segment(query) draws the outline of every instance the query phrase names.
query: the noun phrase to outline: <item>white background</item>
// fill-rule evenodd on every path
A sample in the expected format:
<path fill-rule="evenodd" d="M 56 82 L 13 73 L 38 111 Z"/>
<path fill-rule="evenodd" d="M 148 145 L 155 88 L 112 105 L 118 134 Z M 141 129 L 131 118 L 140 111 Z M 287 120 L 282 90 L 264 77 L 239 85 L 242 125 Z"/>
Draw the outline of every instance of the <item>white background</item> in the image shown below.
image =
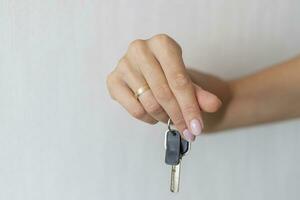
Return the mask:
<path fill-rule="evenodd" d="M 218 75 L 226 79 L 234 78 L 250 73 L 286 59 L 300 53 L 300 0 L 253 0 L 249 1 L 237 0 L 196 0 L 190 1 L 178 0 L 124 1 L 102 0 L 0 0 L 0 200 L 100 200 L 181 199 L 214 200 L 295 200 L 300 198 L 299 186 L 300 182 L 300 129 L 299 120 L 229 131 L 218 134 L 201 136 L 194 144 L 190 155 L 184 159 L 180 193 L 174 195 L 169 192 L 170 168 L 164 164 L 163 134 L 166 125 L 149 126 L 133 119 L 118 105 L 109 98 L 105 84 L 105 77 L 114 67 L 127 48 L 129 42 L 137 38 L 146 38 L 158 33 L 168 33 L 180 43 L 184 51 L 184 58 L 187 65 Z"/>

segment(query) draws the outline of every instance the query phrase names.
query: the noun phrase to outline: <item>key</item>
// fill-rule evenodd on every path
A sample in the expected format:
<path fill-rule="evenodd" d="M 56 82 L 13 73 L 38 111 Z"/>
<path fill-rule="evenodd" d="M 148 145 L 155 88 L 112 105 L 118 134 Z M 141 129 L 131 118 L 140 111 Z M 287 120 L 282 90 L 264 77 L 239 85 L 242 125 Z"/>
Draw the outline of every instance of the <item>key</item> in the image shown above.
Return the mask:
<path fill-rule="evenodd" d="M 175 130 L 167 130 L 166 135 L 165 143 L 166 149 L 165 162 L 167 165 L 171 165 L 171 174 L 170 191 L 173 192 L 178 192 L 179 190 L 180 174 L 181 160 L 183 153 L 182 155 L 183 148 L 179 132 Z"/>
<path fill-rule="evenodd" d="M 180 162 L 176 165 L 172 165 L 171 168 L 171 176 L 170 191 L 174 193 L 179 192 L 180 175 L 181 165 L 181 160 L 178 161 Z"/>
<path fill-rule="evenodd" d="M 168 129 L 165 134 L 165 146 L 166 150 L 165 161 L 166 164 L 171 165 L 171 176 L 170 191 L 173 192 L 179 192 L 180 174 L 182 157 L 189 151 L 190 147 L 190 143 L 180 137 L 180 133 L 176 130 L 170 128 L 170 119 L 168 122 Z"/>
<path fill-rule="evenodd" d="M 176 193 L 174 192 L 179 192 L 180 175 L 181 165 L 181 159 L 188 151 L 190 147 L 190 143 L 187 141 L 183 139 L 181 139 L 180 151 L 181 157 L 179 160 L 179 163 L 176 165 L 172 165 L 171 174 L 171 178 L 170 191 Z"/>

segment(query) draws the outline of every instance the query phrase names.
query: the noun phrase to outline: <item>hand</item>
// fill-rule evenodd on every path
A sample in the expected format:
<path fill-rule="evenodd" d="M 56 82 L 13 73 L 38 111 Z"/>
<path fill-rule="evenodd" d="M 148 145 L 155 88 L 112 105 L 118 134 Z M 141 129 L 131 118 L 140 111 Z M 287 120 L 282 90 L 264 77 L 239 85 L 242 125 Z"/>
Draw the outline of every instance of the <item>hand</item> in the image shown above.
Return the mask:
<path fill-rule="evenodd" d="M 118 102 L 134 117 L 148 123 L 153 124 L 159 121 L 166 122 L 170 117 L 175 126 L 183 135 L 187 140 L 192 141 L 200 134 L 203 128 L 203 121 L 201 115 L 201 110 L 208 112 L 214 112 L 218 110 L 221 105 L 221 101 L 213 94 L 203 89 L 199 86 L 193 83 L 185 67 L 182 57 L 182 51 L 180 46 L 171 38 L 164 34 L 159 34 L 147 40 L 135 40 L 130 44 L 127 52 L 120 60 L 116 68 L 107 78 L 107 84 L 111 97 Z M 137 100 L 133 94 L 140 88 L 148 85 L 150 89 L 141 94 Z"/>

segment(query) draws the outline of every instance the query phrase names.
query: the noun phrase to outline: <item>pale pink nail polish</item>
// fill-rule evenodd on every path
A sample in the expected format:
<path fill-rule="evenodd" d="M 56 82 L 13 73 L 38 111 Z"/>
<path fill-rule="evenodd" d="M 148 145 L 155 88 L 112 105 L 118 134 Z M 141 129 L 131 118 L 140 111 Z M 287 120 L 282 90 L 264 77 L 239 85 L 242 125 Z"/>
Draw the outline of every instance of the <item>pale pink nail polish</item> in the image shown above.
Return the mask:
<path fill-rule="evenodd" d="M 194 119 L 190 121 L 190 128 L 192 133 L 196 136 L 201 134 L 202 130 L 201 122 L 197 119 Z"/>
<path fill-rule="evenodd" d="M 193 142 L 195 140 L 195 136 L 188 130 L 186 128 L 183 132 L 183 134 L 186 140 L 190 142 Z"/>

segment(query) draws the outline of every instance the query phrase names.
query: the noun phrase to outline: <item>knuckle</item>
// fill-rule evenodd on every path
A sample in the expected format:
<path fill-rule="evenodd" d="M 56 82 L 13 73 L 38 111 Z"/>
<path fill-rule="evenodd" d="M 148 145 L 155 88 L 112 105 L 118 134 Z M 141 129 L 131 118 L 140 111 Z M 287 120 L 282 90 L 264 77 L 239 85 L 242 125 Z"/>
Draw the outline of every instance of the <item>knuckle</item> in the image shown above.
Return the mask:
<path fill-rule="evenodd" d="M 121 66 L 128 65 L 129 62 L 125 56 L 124 56 L 121 58 L 120 59 L 118 62 L 118 66 Z"/>
<path fill-rule="evenodd" d="M 125 56 L 123 57 L 118 61 L 117 70 L 120 70 L 122 72 L 127 71 L 128 68 L 129 70 L 130 65 L 128 60 Z"/>
<path fill-rule="evenodd" d="M 130 62 L 127 57 L 124 56 L 124 57 L 119 60 L 118 65 L 116 71 L 118 71 L 120 76 L 125 77 L 127 77 L 134 72 L 135 69 L 134 68 L 130 63 Z"/>
<path fill-rule="evenodd" d="M 157 96 L 158 101 L 164 101 L 162 102 L 169 101 L 173 98 L 173 95 L 167 83 L 164 83 L 160 85 L 155 88 L 154 92 L 156 93 L 156 98 Z"/>
<path fill-rule="evenodd" d="M 177 126 L 175 127 L 185 127 L 185 123 L 184 119 L 181 114 L 182 113 L 176 113 L 178 114 L 174 114 L 172 117 L 172 120 L 174 124 L 175 125 Z"/>
<path fill-rule="evenodd" d="M 154 40 L 160 43 L 169 42 L 170 42 L 171 38 L 171 37 L 164 33 L 160 34 L 158 34 L 153 37 L 153 41 Z"/>
<path fill-rule="evenodd" d="M 139 106 L 135 106 L 131 111 L 131 115 L 136 118 L 138 119 L 142 119 L 146 114 L 146 111 L 142 108 L 144 107 Z"/>
<path fill-rule="evenodd" d="M 113 73 L 110 73 L 106 78 L 106 83 L 107 89 L 111 98 L 114 100 L 116 100 L 114 96 L 112 91 L 113 89 L 114 83 L 113 78 L 114 80 L 113 75 L 114 77 Z"/>
<path fill-rule="evenodd" d="M 159 34 L 153 37 L 152 39 L 153 43 L 157 44 L 157 46 L 163 47 L 164 53 L 167 54 L 173 54 L 177 53 L 182 54 L 182 50 L 179 44 L 173 39 L 168 35 L 163 33 L 164 34 Z"/>
<path fill-rule="evenodd" d="M 145 106 L 147 111 L 151 114 L 156 115 L 162 112 L 163 110 L 161 106 L 156 102 L 152 103 L 154 102 L 150 102 L 146 105 Z"/>
<path fill-rule="evenodd" d="M 185 89 L 190 85 L 190 80 L 188 76 L 183 73 L 177 73 L 174 77 L 173 82 L 172 80 L 174 88 L 175 89 L 180 89 L 178 90 Z"/>
<path fill-rule="evenodd" d="M 144 40 L 138 39 L 133 41 L 132 41 L 129 46 L 129 47 L 128 51 L 130 55 L 130 53 L 134 53 L 143 52 L 145 50 L 146 44 Z"/>
<path fill-rule="evenodd" d="M 190 115 L 194 116 L 198 114 L 199 115 L 198 109 L 199 111 L 199 109 L 197 105 L 193 105 L 193 104 L 191 105 L 187 105 L 183 106 L 182 111 L 183 115 Z"/>

